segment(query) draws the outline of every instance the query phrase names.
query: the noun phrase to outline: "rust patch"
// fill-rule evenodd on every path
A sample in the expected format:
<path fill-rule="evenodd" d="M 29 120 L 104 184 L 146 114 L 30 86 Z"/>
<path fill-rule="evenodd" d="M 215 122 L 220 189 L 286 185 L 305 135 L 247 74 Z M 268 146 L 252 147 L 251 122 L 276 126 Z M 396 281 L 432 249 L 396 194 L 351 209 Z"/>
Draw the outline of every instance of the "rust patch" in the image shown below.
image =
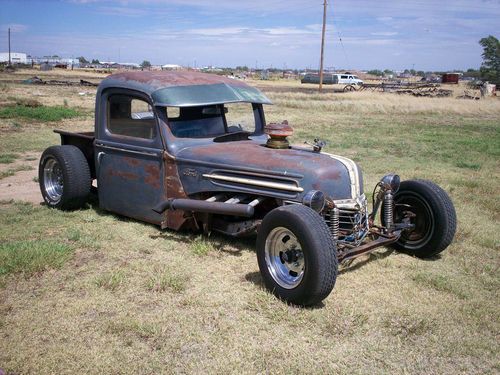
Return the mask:
<path fill-rule="evenodd" d="M 268 148 L 263 145 L 258 145 L 252 141 L 242 141 L 240 142 L 213 144 L 205 146 L 200 146 L 187 149 L 180 152 L 178 156 L 182 158 L 186 157 L 192 160 L 216 161 L 227 160 L 231 160 L 232 166 L 242 166 L 266 169 L 272 171 L 292 171 L 295 173 L 305 174 L 312 171 L 319 172 L 320 175 L 327 173 L 328 177 L 339 178 L 343 166 L 338 162 L 326 155 L 293 148 L 281 149 L 274 149 Z"/>
<path fill-rule="evenodd" d="M 140 84 L 149 86 L 156 89 L 160 88 L 176 86 L 204 85 L 225 83 L 232 86 L 236 86 L 251 87 L 241 81 L 214 74 L 210 74 L 190 71 L 144 71 L 136 72 L 130 71 L 115 74 L 108 76 L 103 82 L 110 80 L 116 80 L 125 82 L 134 81 Z"/>
<path fill-rule="evenodd" d="M 133 173 L 120 171 L 110 169 L 109 172 L 109 176 L 114 176 L 122 178 L 128 180 L 138 180 L 139 178 L 139 176 Z"/>
<path fill-rule="evenodd" d="M 188 198 L 188 197 L 184 190 L 179 176 L 178 169 L 175 161 L 171 155 L 164 153 L 165 167 L 165 193 L 164 199 L 177 198 Z M 185 211 L 175 210 L 176 211 L 166 210 L 166 227 L 174 230 L 178 230 L 182 228 L 196 229 L 196 225 L 192 216 L 188 215 L 187 218 Z"/>
<path fill-rule="evenodd" d="M 145 179 L 145 183 L 149 185 L 150 185 L 156 189 L 160 189 L 160 177 L 159 170 L 158 166 L 154 165 L 149 165 L 145 167 L 146 176 Z"/>
<path fill-rule="evenodd" d="M 123 161 L 130 166 L 135 167 L 141 164 L 141 161 L 139 159 L 130 157 L 125 157 L 124 156 Z"/>

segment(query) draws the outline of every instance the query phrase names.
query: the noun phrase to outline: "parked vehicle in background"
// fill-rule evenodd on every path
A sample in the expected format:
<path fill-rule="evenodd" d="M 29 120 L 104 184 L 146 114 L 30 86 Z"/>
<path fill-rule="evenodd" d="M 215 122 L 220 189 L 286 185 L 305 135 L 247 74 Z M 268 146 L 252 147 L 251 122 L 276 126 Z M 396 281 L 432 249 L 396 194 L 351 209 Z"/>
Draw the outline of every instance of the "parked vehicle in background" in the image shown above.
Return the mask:
<path fill-rule="evenodd" d="M 363 81 L 355 75 L 348 73 L 339 74 L 335 73 L 336 74 L 328 73 L 323 73 L 323 84 L 336 84 L 351 85 L 355 85 L 359 86 L 363 85 Z M 319 74 L 315 73 L 308 73 L 301 79 L 301 83 L 314 83 L 319 84 L 320 80 Z"/>
<path fill-rule="evenodd" d="M 383 176 L 373 189 L 371 211 L 365 193 L 361 169 L 357 163 L 345 157 L 322 152 L 323 142 L 316 139 L 307 146 L 291 146 L 286 138 L 294 132 L 287 122 L 266 124 L 263 105 L 272 103 L 264 94 L 240 81 L 219 76 L 194 72 L 129 72 L 112 75 L 101 82 L 97 91 L 94 131 L 75 133 L 60 131 L 62 145 L 49 147 L 42 154 L 39 166 L 39 182 L 42 195 L 48 207 L 73 210 L 84 205 L 91 191 L 92 181 L 96 179 L 99 208 L 173 230 L 216 231 L 234 237 L 256 235 L 256 249 L 258 265 L 266 287 L 281 299 L 299 305 L 314 305 L 328 296 L 335 285 L 339 265 L 382 246 L 390 246 L 418 257 L 427 258 L 442 252 L 453 240 L 456 226 L 454 205 L 444 190 L 428 180 L 400 180 L 398 175 L 391 173 Z"/>

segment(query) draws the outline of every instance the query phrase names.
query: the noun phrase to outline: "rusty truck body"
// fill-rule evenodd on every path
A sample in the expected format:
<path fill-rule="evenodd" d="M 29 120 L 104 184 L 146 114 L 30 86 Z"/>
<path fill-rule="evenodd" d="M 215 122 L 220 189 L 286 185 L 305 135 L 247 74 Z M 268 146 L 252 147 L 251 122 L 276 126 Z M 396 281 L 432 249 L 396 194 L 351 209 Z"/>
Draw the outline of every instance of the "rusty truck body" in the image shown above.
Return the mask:
<path fill-rule="evenodd" d="M 371 209 L 364 191 L 362 172 L 359 166 L 348 158 L 323 152 L 324 143 L 318 140 L 307 146 L 291 146 L 286 139 L 293 131 L 287 122 L 266 125 L 264 106 L 272 103 L 262 92 L 240 81 L 220 76 L 186 71 L 176 72 L 131 72 L 114 74 L 103 80 L 97 89 L 94 132 L 75 133 L 55 130 L 61 135 L 61 145 L 49 147 L 40 158 L 39 178 L 41 191 L 47 206 L 64 209 L 74 209 L 84 205 L 95 181 L 99 205 L 102 209 L 173 230 L 217 231 L 233 237 L 256 235 L 258 264 L 265 284 L 269 290 L 286 301 L 301 305 L 316 304 L 328 296 L 335 284 L 339 265 L 381 246 L 389 245 L 418 257 L 432 256 L 444 250 L 451 242 L 455 233 L 456 217 L 452 202 L 446 193 L 434 183 L 424 180 L 401 181 L 395 173 L 384 176 L 374 188 Z"/>

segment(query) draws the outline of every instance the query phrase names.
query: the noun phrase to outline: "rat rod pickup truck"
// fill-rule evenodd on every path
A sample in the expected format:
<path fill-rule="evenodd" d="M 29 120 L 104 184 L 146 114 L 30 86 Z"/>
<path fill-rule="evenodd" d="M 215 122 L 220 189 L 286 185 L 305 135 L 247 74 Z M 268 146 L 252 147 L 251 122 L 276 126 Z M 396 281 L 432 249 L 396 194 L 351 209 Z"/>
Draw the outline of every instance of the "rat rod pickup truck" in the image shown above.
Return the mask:
<path fill-rule="evenodd" d="M 47 206 L 63 209 L 74 209 L 82 206 L 91 192 L 92 182 L 96 180 L 99 205 L 102 209 L 174 230 L 218 231 L 230 236 L 257 235 L 256 250 L 259 268 L 266 287 L 281 299 L 299 305 L 315 305 L 328 296 L 335 284 L 339 264 L 386 245 L 418 257 L 431 257 L 443 251 L 452 241 L 456 227 L 456 216 L 453 204 L 444 190 L 428 180 L 401 180 L 397 174 L 387 174 L 375 185 L 370 211 L 364 191 L 361 169 L 350 159 L 320 151 L 325 144 L 317 140 L 308 145 L 290 146 L 286 137 L 292 134 L 292 128 L 285 122 L 265 125 L 263 105 L 272 103 L 260 91 L 240 81 L 220 76 L 185 71 L 181 72 L 130 72 L 111 75 L 102 81 L 97 91 L 95 113 L 95 131 L 76 133 L 59 131 L 62 145 L 49 147 L 42 154 L 39 166 L 39 184 Z"/>

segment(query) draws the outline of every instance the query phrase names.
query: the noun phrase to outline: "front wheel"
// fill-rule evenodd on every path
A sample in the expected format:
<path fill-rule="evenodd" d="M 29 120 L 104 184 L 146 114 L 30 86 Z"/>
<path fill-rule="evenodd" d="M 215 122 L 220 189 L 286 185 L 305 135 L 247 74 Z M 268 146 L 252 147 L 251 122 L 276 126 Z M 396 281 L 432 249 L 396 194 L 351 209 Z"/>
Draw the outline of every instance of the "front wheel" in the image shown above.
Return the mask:
<path fill-rule="evenodd" d="M 265 216 L 257 236 L 257 258 L 261 274 L 267 288 L 277 296 L 290 303 L 307 306 L 317 304 L 329 295 L 335 284 L 338 266 L 335 244 L 332 239 L 327 225 L 318 213 L 308 207 L 301 205 L 289 205 L 276 208 Z"/>
<path fill-rule="evenodd" d="M 398 250 L 422 258 L 434 256 L 447 248 L 452 241 L 456 230 L 456 214 L 454 206 L 448 194 L 441 188 L 433 182 L 426 180 L 409 180 L 401 182 L 398 192 L 394 195 L 395 209 L 395 223 L 399 222 L 410 213 L 410 221 L 415 227 L 411 230 L 404 231 L 398 241 L 391 246 Z"/>

